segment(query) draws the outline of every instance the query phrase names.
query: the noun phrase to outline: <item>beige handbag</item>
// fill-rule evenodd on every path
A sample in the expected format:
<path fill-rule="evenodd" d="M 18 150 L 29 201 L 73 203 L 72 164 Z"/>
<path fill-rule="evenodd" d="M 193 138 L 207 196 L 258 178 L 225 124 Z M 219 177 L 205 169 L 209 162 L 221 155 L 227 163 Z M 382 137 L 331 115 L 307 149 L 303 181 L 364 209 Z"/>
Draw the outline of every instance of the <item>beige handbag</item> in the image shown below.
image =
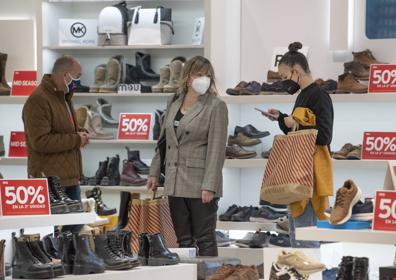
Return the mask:
<path fill-rule="evenodd" d="M 317 130 L 313 129 L 308 129 L 288 133 L 287 135 L 279 135 L 275 136 L 272 149 L 270 155 L 265 171 L 261 189 L 261 199 L 276 204 L 288 204 L 310 198 L 312 197 L 314 184 L 313 163 L 317 134 Z"/>

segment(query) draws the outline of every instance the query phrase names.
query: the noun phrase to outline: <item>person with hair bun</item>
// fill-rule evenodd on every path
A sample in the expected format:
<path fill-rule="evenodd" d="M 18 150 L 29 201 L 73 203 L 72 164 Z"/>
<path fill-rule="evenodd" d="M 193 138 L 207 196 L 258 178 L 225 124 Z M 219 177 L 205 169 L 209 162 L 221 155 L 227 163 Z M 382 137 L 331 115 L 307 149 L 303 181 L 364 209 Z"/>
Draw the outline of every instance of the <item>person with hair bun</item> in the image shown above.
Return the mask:
<path fill-rule="evenodd" d="M 290 116 L 275 109 L 270 109 L 267 111 L 269 119 L 278 121 L 280 129 L 286 134 L 293 130 L 311 129 L 313 128 L 318 130 L 318 134 L 316 142 L 316 148 L 314 156 L 314 189 L 312 199 L 296 202 L 289 205 L 290 240 L 293 247 L 318 247 L 320 243 L 311 241 L 305 242 L 295 240 L 295 227 L 315 226 L 318 218 L 322 220 L 326 219 L 325 212 L 329 205 L 328 201 L 328 197 L 333 195 L 333 181 L 332 162 L 330 154 L 330 146 L 332 139 L 334 114 L 332 101 L 329 95 L 324 91 L 315 83 L 311 73 L 307 59 L 304 54 L 297 51 L 303 47 L 300 42 L 294 42 L 289 45 L 289 51 L 284 54 L 278 65 L 278 70 L 281 77 L 287 85 L 287 93 L 294 94 L 300 91 L 295 103 L 292 113 Z"/>

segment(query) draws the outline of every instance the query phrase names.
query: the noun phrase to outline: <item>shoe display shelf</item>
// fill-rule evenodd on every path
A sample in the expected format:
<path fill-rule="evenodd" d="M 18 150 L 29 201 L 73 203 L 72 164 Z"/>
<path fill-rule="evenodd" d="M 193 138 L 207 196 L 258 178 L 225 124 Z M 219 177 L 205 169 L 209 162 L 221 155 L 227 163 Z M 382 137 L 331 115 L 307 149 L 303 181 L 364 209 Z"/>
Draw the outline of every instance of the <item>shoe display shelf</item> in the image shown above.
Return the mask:
<path fill-rule="evenodd" d="M 219 230 L 223 230 L 228 231 L 232 230 L 247 231 L 256 231 L 260 230 L 265 231 L 276 231 L 276 223 L 270 222 L 266 223 L 254 222 L 229 222 L 217 221 L 217 226 L 215 227 Z"/>
<path fill-rule="evenodd" d="M 391 231 L 374 231 L 370 229 L 358 230 L 333 229 L 329 229 L 313 227 L 306 227 L 302 228 L 296 228 L 296 239 L 301 240 L 314 240 L 332 242 L 344 242 L 361 243 L 384 244 L 396 244 L 396 233 Z"/>
<path fill-rule="evenodd" d="M 121 192 L 121 191 L 134 193 L 147 194 L 152 193 L 144 186 L 137 187 L 131 186 L 97 186 L 98 187 L 104 192 Z M 83 185 L 81 187 L 80 185 L 81 191 L 89 190 L 95 187 L 95 186 Z M 158 195 L 159 194 L 163 194 L 165 188 L 161 187 L 160 186 L 157 190 Z"/>
<path fill-rule="evenodd" d="M 123 144 L 121 145 L 128 144 L 141 144 L 154 145 L 158 142 L 155 140 L 120 140 L 116 139 L 106 140 L 100 140 L 92 139 L 94 140 L 90 140 L 90 144 Z"/>
<path fill-rule="evenodd" d="M 297 95 L 283 95 L 270 94 L 266 95 L 242 96 L 236 96 L 222 95 L 221 98 L 228 104 L 261 104 L 284 103 L 294 103 L 296 99 Z M 386 93 L 376 94 L 372 93 L 368 94 L 331 94 L 332 101 L 339 103 L 357 103 L 362 102 L 366 103 L 379 102 L 396 102 L 396 92 L 392 93 Z"/>
<path fill-rule="evenodd" d="M 95 50 L 93 51 L 110 50 L 154 50 L 158 49 L 162 50 L 171 49 L 203 49 L 204 45 L 181 44 L 172 44 L 170 45 L 137 45 L 115 46 L 60 46 L 56 45 L 52 46 L 43 46 L 43 50 L 57 50 L 61 51 L 68 50 L 84 50 L 88 51 Z M 94 2 L 100 2 L 98 1 L 91 1 Z M 61 1 L 56 1 L 59 2 Z"/>
<path fill-rule="evenodd" d="M 93 223 L 96 219 L 96 215 L 92 213 L 73 213 L 69 214 L 46 215 L 28 216 L 4 216 L 0 217 L 0 230 L 37 227 L 43 227 L 59 225 L 87 224 Z"/>
<path fill-rule="evenodd" d="M 0 165 L 27 165 L 27 158 L 25 157 L 0 157 Z"/>

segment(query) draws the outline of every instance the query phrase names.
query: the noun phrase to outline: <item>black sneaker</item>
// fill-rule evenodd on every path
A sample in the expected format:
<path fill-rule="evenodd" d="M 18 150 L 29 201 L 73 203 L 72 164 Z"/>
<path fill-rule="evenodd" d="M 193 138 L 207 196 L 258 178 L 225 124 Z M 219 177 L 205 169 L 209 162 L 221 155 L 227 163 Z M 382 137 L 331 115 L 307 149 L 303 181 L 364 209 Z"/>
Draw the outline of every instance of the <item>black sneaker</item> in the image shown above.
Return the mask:
<path fill-rule="evenodd" d="M 236 214 L 232 215 L 231 220 L 232 221 L 241 222 L 245 222 L 249 221 L 251 216 L 256 214 L 258 211 L 259 210 L 258 207 L 255 207 L 251 206 L 249 207 L 242 207 Z"/>
<path fill-rule="evenodd" d="M 229 236 L 220 231 L 216 231 L 216 236 L 217 246 L 220 247 L 227 247 L 231 245 L 231 242 L 234 241 L 230 239 Z"/>
<path fill-rule="evenodd" d="M 230 221 L 232 216 L 238 212 L 239 212 L 240 209 L 241 208 L 234 204 L 228 208 L 226 212 L 220 215 L 219 216 L 219 220 L 222 221 Z"/>
<path fill-rule="evenodd" d="M 288 234 L 283 234 L 279 233 L 276 237 L 276 235 L 272 235 L 269 239 L 269 246 L 272 247 L 291 247 L 291 245 L 290 238 Z"/>
<path fill-rule="evenodd" d="M 279 221 L 280 219 L 285 217 L 285 214 L 274 211 L 270 208 L 264 207 L 262 207 L 255 213 L 251 215 L 250 220 L 252 222 L 258 222 L 262 223 L 275 222 Z"/>
<path fill-rule="evenodd" d="M 235 243 L 238 247 L 245 248 L 260 248 L 267 247 L 268 245 L 269 234 L 265 232 L 257 231 L 255 233 L 251 232 L 247 233 L 245 237 L 242 239 L 238 240 L 237 239 Z"/>
<path fill-rule="evenodd" d="M 288 209 L 288 207 L 287 205 L 273 204 L 269 202 L 264 200 L 260 200 L 260 206 L 264 206 L 271 209 L 272 210 L 276 212 L 282 212 L 287 213 Z"/>

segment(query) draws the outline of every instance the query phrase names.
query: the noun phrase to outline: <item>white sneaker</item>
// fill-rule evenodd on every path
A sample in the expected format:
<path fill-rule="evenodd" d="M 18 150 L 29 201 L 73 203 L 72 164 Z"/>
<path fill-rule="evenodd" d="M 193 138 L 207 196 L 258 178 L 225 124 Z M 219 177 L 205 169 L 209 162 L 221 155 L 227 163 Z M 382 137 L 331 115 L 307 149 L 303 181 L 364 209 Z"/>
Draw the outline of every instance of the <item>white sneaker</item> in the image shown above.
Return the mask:
<path fill-rule="evenodd" d="M 92 198 L 84 199 L 84 197 L 81 201 L 83 205 L 84 212 L 92 213 L 96 215 L 95 222 L 94 222 L 89 225 L 93 227 L 98 226 L 105 225 L 109 223 L 109 220 L 106 218 L 102 218 L 98 216 L 95 210 L 96 208 L 96 203 L 94 199 Z"/>
<path fill-rule="evenodd" d="M 270 280 L 304 280 L 309 279 L 309 275 L 305 275 L 298 273 L 295 269 L 288 266 L 281 266 L 273 262 L 270 275 Z"/>
<path fill-rule="evenodd" d="M 290 252 L 282 251 L 280 255 L 278 257 L 278 262 L 276 262 L 280 265 L 284 265 L 295 268 L 300 274 L 310 274 L 318 272 L 320 272 L 326 269 L 325 265 L 317 261 L 310 258 L 300 251 Z"/>

